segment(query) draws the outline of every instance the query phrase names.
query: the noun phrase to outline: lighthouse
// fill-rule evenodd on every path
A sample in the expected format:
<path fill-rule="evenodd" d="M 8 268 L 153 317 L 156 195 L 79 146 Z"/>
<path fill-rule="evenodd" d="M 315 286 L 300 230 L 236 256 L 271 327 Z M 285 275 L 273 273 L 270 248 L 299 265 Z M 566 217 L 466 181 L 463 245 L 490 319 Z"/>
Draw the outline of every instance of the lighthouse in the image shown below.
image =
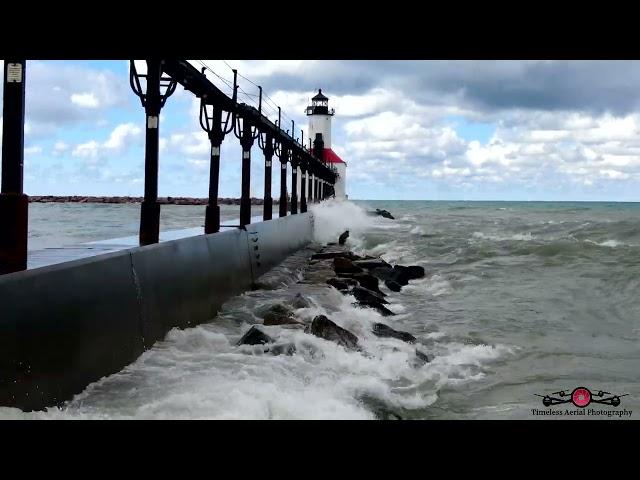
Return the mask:
<path fill-rule="evenodd" d="M 324 144 L 323 155 L 323 161 L 336 168 L 338 174 L 338 178 L 334 187 L 335 195 L 336 199 L 346 199 L 346 168 L 347 164 L 332 150 L 331 137 L 331 123 L 335 110 L 333 109 L 329 110 L 328 101 L 329 99 L 323 94 L 320 88 L 318 92 L 312 99 L 312 104 L 306 108 L 306 114 L 309 118 L 308 133 L 309 131 L 309 138 L 312 144 L 316 139 L 321 138 Z"/>

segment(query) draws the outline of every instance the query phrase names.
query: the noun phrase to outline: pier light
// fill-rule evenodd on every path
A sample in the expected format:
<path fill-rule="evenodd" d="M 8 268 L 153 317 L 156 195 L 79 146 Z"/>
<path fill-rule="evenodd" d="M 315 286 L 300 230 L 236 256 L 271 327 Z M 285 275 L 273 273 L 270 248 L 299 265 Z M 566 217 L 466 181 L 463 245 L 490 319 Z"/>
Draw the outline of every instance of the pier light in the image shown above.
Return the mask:
<path fill-rule="evenodd" d="M 335 109 L 329 109 L 329 98 L 323 94 L 320 88 L 318 92 L 311 100 L 311 105 L 306 107 L 306 113 L 309 118 L 308 137 L 314 141 L 314 151 L 316 139 L 321 138 L 323 145 L 322 147 L 323 151 L 321 155 L 314 152 L 315 156 L 328 165 L 331 170 L 335 170 L 338 176 L 334 189 L 336 198 L 341 199 L 346 199 L 346 170 L 347 164 L 332 150 L 331 135 L 331 126 L 332 118 L 335 113 Z"/>

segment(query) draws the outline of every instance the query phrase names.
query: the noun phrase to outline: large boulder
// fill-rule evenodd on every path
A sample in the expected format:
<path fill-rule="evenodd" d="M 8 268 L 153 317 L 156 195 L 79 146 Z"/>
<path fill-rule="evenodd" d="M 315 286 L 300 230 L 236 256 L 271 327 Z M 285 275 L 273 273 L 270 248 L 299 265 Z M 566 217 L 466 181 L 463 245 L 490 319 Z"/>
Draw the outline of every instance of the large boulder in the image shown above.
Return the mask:
<path fill-rule="evenodd" d="M 397 271 L 395 271 L 393 267 L 377 267 L 370 270 L 369 269 L 369 273 L 374 276 L 380 280 L 385 281 L 389 280 L 396 281 Z"/>
<path fill-rule="evenodd" d="M 255 326 L 252 326 L 242 337 L 236 345 L 258 345 L 270 343 L 274 343 L 273 339 L 264 333 Z"/>
<path fill-rule="evenodd" d="M 334 267 L 334 271 L 337 273 L 362 273 L 363 269 L 359 267 L 354 265 L 352 261 L 346 258 L 340 257 L 336 257 L 333 259 Z"/>
<path fill-rule="evenodd" d="M 382 296 L 372 291 L 360 286 L 357 286 L 352 288 L 351 292 L 357 300 L 362 303 L 373 303 L 388 304 L 389 302 L 385 300 Z"/>
<path fill-rule="evenodd" d="M 349 236 L 349 231 L 347 230 L 339 236 L 339 240 L 338 241 L 339 245 L 343 245 L 345 244 L 347 239 Z"/>
<path fill-rule="evenodd" d="M 411 280 L 421 278 L 425 276 L 425 271 L 424 267 L 415 265 L 413 266 L 408 266 L 397 265 L 393 266 L 381 266 L 372 268 L 368 271 L 375 277 L 383 281 L 393 281 L 403 286 L 408 285 L 408 281 Z M 354 265 L 359 265 L 360 262 L 353 262 Z"/>
<path fill-rule="evenodd" d="M 275 314 L 270 313 L 265 316 L 263 324 L 266 326 L 293 325 L 300 324 L 302 323 L 291 316 L 282 316 Z"/>
<path fill-rule="evenodd" d="M 396 272 L 395 281 L 402 283 L 398 280 L 407 281 L 425 277 L 425 271 L 424 267 L 420 266 L 410 266 L 394 265 L 394 271 Z"/>
<path fill-rule="evenodd" d="M 358 260 L 362 258 L 360 256 L 356 255 L 349 251 L 345 251 L 339 250 L 341 251 L 335 251 L 321 252 L 313 254 L 311 258 L 312 260 L 316 260 L 333 259 L 338 257 L 345 258 L 352 260 Z"/>
<path fill-rule="evenodd" d="M 348 349 L 358 349 L 358 339 L 354 334 L 336 324 L 325 316 L 323 314 L 315 317 L 308 331 L 315 336 L 334 342 Z"/>
<path fill-rule="evenodd" d="M 430 361 L 430 359 L 428 355 L 416 349 L 415 351 L 416 357 L 422 364 L 429 363 Z"/>
<path fill-rule="evenodd" d="M 274 290 L 278 288 L 282 288 L 278 285 L 276 285 L 264 282 L 253 282 L 251 286 L 252 291 L 253 290 Z"/>
<path fill-rule="evenodd" d="M 288 307 L 284 305 L 280 304 L 276 304 L 271 306 L 267 312 L 263 315 L 264 321 L 264 325 L 267 326 L 279 325 L 296 324 L 300 324 L 294 317 L 292 310 Z"/>
<path fill-rule="evenodd" d="M 373 308 L 374 309 L 384 316 L 392 316 L 396 314 L 383 305 L 388 304 L 388 303 L 384 298 L 369 290 L 359 287 L 354 287 L 349 293 L 353 294 L 357 301 L 356 304 L 360 306 Z"/>
<path fill-rule="evenodd" d="M 334 278 L 327 279 L 326 283 L 341 291 L 345 291 L 354 286 L 358 285 L 357 281 L 350 278 Z"/>
<path fill-rule="evenodd" d="M 370 270 L 374 268 L 393 268 L 390 264 L 380 258 L 369 259 L 365 258 L 366 259 L 352 261 L 353 263 L 359 267 Z"/>
<path fill-rule="evenodd" d="M 292 307 L 297 309 L 304 308 L 308 308 L 312 305 L 311 304 L 308 299 L 304 297 L 301 293 L 297 293 L 293 299 L 291 301 L 291 305 Z"/>
<path fill-rule="evenodd" d="M 370 270 L 370 273 L 377 278 L 383 281 L 395 282 L 401 286 L 406 286 L 410 280 L 421 278 L 425 276 L 425 269 L 421 266 L 408 266 L 396 265 L 393 267 L 377 267 Z M 394 289 L 387 285 L 390 289 Z"/>
<path fill-rule="evenodd" d="M 385 218 L 391 219 L 395 219 L 392 215 L 391 213 L 386 210 L 376 209 L 376 214 Z"/>
<path fill-rule="evenodd" d="M 402 287 L 400 284 L 392 280 L 386 280 L 384 285 L 392 291 L 396 292 L 400 292 Z"/>
<path fill-rule="evenodd" d="M 386 338 L 395 338 L 403 341 L 409 343 L 413 343 L 417 340 L 414 336 L 407 332 L 402 331 L 398 331 L 384 324 L 380 323 L 375 323 L 373 327 L 373 332 L 375 336 Z"/>
<path fill-rule="evenodd" d="M 369 307 L 374 309 L 379 312 L 382 316 L 392 316 L 397 315 L 383 305 L 379 303 L 370 303 L 356 302 L 357 305 L 365 307 Z"/>
<path fill-rule="evenodd" d="M 357 281 L 362 287 L 374 292 L 381 296 L 385 296 L 385 294 L 379 290 L 379 280 L 375 277 L 369 274 L 363 274 L 354 274 L 350 277 Z"/>
<path fill-rule="evenodd" d="M 262 315 L 264 319 L 265 314 L 272 313 L 278 315 L 292 315 L 292 311 L 290 307 L 286 305 L 279 303 L 271 305 Z"/>

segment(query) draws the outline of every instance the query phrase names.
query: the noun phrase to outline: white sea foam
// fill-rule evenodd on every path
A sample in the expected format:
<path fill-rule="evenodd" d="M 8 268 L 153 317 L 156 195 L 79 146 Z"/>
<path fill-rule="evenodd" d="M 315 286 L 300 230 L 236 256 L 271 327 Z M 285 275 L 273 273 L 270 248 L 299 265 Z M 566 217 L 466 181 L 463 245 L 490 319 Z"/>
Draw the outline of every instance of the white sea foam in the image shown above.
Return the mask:
<path fill-rule="evenodd" d="M 393 241 L 379 244 L 371 248 L 367 249 L 365 253 L 372 256 L 378 256 L 384 260 L 392 264 L 407 262 L 415 263 L 416 259 L 411 247 L 403 244 L 396 240 Z"/>
<path fill-rule="evenodd" d="M 437 401 L 439 387 L 482 379 L 488 365 L 513 352 L 504 345 L 474 345 L 451 341 L 447 333 L 440 331 L 420 332 L 410 328 L 413 311 L 402 302 L 409 297 L 437 297 L 454 292 L 451 282 L 442 275 L 436 274 L 411 282 L 399 293 L 388 292 L 389 309 L 398 315 L 385 318 L 374 310 L 354 305 L 355 298 L 328 287 L 316 287 L 302 291 L 311 301 L 311 306 L 295 310 L 296 317 L 307 324 L 321 313 L 356 335 L 363 352 L 349 351 L 334 343 L 305 333 L 302 329 L 281 326 L 259 327 L 279 344 L 291 342 L 296 346 L 296 354 L 275 356 L 264 352 L 263 346 L 236 346 L 238 339 L 258 320 L 257 309 L 281 300 L 289 284 L 283 281 L 281 290 L 248 292 L 229 301 L 214 322 L 183 330 L 173 329 L 165 339 L 120 372 L 94 383 L 61 410 L 53 409 L 48 412 L 24 413 L 14 409 L 0 409 L 0 418 L 78 419 L 82 418 L 273 419 L 373 419 L 376 412 L 369 401 L 387 408 L 425 409 Z M 396 228 L 397 222 L 367 215 L 364 209 L 352 203 L 332 200 L 312 207 L 318 242 L 334 242 L 344 230 L 350 230 L 349 247 L 354 250 L 363 249 L 368 232 L 383 225 Z M 367 253 L 377 255 L 392 263 L 420 262 L 406 236 L 368 248 Z M 397 339 L 376 337 L 371 331 L 377 321 L 399 330 L 406 330 L 418 337 L 418 345 L 408 344 Z M 425 364 L 416 361 L 416 347 L 433 358 Z M 283 264 L 277 268 L 283 276 L 295 274 L 295 269 Z M 420 226 L 411 229 L 412 234 L 425 233 Z"/>
<path fill-rule="evenodd" d="M 434 359 L 434 363 L 439 363 L 446 364 L 450 366 L 457 365 L 471 365 L 480 366 L 485 363 L 491 362 L 507 355 L 511 355 L 516 352 L 512 347 L 508 347 L 504 345 L 473 345 L 458 343 L 452 343 L 446 346 L 450 353 L 438 357 Z"/>
<path fill-rule="evenodd" d="M 348 245 L 354 250 L 358 250 L 362 248 L 364 233 L 377 224 L 377 218 L 367 214 L 365 209 L 351 202 L 335 199 L 331 199 L 321 203 L 311 206 L 310 210 L 314 218 L 314 240 L 320 243 L 336 242 L 338 238 L 345 230 L 349 230 Z"/>
<path fill-rule="evenodd" d="M 420 295 L 426 293 L 432 296 L 438 296 L 448 294 L 454 292 L 451 284 L 448 280 L 437 274 L 432 275 L 432 276 L 410 281 L 409 285 L 403 287 L 403 292 L 409 292 Z"/>
<path fill-rule="evenodd" d="M 629 246 L 633 246 L 634 245 L 625 244 L 616 240 L 608 240 L 601 242 L 596 242 L 585 238 L 585 242 L 601 246 L 613 248 L 623 245 Z"/>
<path fill-rule="evenodd" d="M 518 241 L 531 241 L 536 239 L 530 232 L 524 233 L 519 233 L 511 235 L 496 235 L 486 234 L 482 232 L 474 232 L 471 237 L 484 240 L 503 241 L 513 240 Z"/>
<path fill-rule="evenodd" d="M 261 346 L 234 346 L 238 339 L 251 325 L 244 323 L 235 328 L 227 322 L 230 312 L 223 311 L 216 322 L 183 330 L 173 329 L 166 338 L 121 372 L 94 383 L 62 410 L 54 409 L 48 412 L 24 413 L 11 409 L 0 409 L 0 418 L 80 419 L 87 418 L 110 419 L 120 418 L 163 419 L 372 419 L 376 415 L 364 399 L 372 399 L 388 408 L 417 409 L 426 408 L 437 400 L 439 386 L 478 379 L 483 376 L 482 366 L 509 352 L 504 346 L 439 344 L 439 351 L 431 363 L 416 365 L 415 346 L 392 338 L 378 338 L 372 332 L 373 323 L 381 321 L 401 330 L 401 315 L 389 319 L 370 309 L 354 306 L 354 297 L 326 288 L 326 295 L 318 296 L 310 307 L 296 310 L 297 317 L 307 322 L 321 313 L 358 336 L 363 353 L 349 351 L 334 343 L 305 333 L 301 330 L 281 327 L 259 327 L 279 343 L 295 343 L 297 354 L 273 356 L 264 352 Z M 252 297 L 250 293 L 234 301 L 233 312 Z M 432 331 L 424 337 L 436 343 L 442 335 Z M 401 306 L 391 298 L 390 308 L 400 312 Z M 434 353 L 419 346 L 429 354 Z"/>

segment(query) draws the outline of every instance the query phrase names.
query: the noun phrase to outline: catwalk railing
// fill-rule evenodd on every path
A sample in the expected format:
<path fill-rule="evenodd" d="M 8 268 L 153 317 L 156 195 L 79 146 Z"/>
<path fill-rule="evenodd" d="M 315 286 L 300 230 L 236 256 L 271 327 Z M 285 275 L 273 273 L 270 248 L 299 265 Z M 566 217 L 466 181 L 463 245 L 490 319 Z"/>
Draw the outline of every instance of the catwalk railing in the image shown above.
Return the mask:
<path fill-rule="evenodd" d="M 139 240 L 140 246 L 158 243 L 160 227 L 160 206 L 158 199 L 159 141 L 160 111 L 179 85 L 200 99 L 200 124 L 210 140 L 210 162 L 208 202 L 205 213 L 205 234 L 214 233 L 220 231 L 220 211 L 218 203 L 218 193 L 220 178 L 220 147 L 226 136 L 233 132 L 242 146 L 240 217 L 239 228 L 243 229 L 251 221 L 251 150 L 257 140 L 265 161 L 263 216 L 264 221 L 272 219 L 272 162 L 274 155 L 279 159 L 281 172 L 279 217 L 306 212 L 308 202 L 318 202 L 333 195 L 337 174 L 335 169 L 323 160 L 323 139 L 316 138 L 312 148 L 307 148 L 295 138 L 295 125 L 292 120 L 291 131 L 282 129 L 280 107 L 278 121 L 274 123 L 262 113 L 262 88 L 259 87 L 259 108 L 238 102 L 237 70 L 234 70 L 233 94 L 229 97 L 206 77 L 204 68 L 200 71 L 185 60 L 157 59 L 146 59 L 146 73 L 139 73 L 134 60 L 130 61 L 130 84 L 145 110 L 145 167 L 144 198 L 141 205 Z M 0 194 L 0 274 L 25 270 L 27 262 L 28 198 L 23 189 L 26 60 L 6 59 L 4 64 L 3 130 L 2 153 L 2 188 Z M 287 163 L 291 166 L 291 198 L 288 206 L 287 179 Z M 298 197 L 298 168 L 301 175 L 300 199 Z"/>

